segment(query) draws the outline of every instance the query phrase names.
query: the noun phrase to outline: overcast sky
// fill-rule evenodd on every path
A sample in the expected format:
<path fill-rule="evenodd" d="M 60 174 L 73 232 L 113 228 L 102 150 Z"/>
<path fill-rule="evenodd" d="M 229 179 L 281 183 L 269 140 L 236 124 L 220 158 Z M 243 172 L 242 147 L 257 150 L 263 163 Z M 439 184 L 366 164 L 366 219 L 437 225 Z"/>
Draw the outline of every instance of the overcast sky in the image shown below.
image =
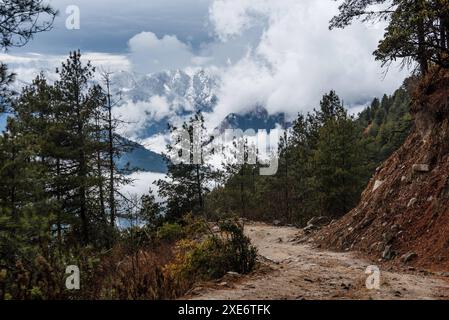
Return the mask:
<path fill-rule="evenodd" d="M 38 52 L 50 54 L 65 54 L 68 50 L 79 49 L 86 51 L 93 51 L 115 53 L 125 53 L 127 49 L 127 43 L 130 38 L 143 31 L 150 31 L 161 37 L 167 34 L 176 35 L 181 41 L 190 43 L 194 47 L 211 39 L 207 26 L 210 0 L 151 0 L 147 1 L 141 0 L 48 0 L 59 12 L 52 31 L 38 35 L 35 40 L 26 47 L 12 51 L 17 52 Z M 81 16 L 81 30 L 67 30 L 65 24 L 67 18 L 66 9 L 69 5 L 75 5 L 79 7 Z"/>
<path fill-rule="evenodd" d="M 51 2 L 60 12 L 52 31 L 37 36 L 28 46 L 0 55 L 0 60 L 8 62 L 24 80 L 32 77 L 41 68 L 48 68 L 58 64 L 61 58 L 70 50 L 81 49 L 95 62 L 119 70 L 132 70 L 142 72 L 156 72 L 161 70 L 193 67 L 218 69 L 222 76 L 218 106 L 210 118 L 214 121 L 218 121 L 231 112 L 239 112 L 249 109 L 256 103 L 264 104 L 270 112 L 284 111 L 292 115 L 316 107 L 322 95 L 334 88 L 349 106 L 355 106 L 365 103 L 373 97 L 393 92 L 402 82 L 406 73 L 392 67 L 385 77 L 384 71 L 371 55 L 383 33 L 383 26 L 369 26 L 358 24 L 344 30 L 328 31 L 328 22 L 337 11 L 337 3 L 332 0 L 85 0 L 52 0 Z M 66 15 L 65 10 L 68 5 L 79 5 L 81 16 L 81 30 L 67 30 L 65 26 Z"/>

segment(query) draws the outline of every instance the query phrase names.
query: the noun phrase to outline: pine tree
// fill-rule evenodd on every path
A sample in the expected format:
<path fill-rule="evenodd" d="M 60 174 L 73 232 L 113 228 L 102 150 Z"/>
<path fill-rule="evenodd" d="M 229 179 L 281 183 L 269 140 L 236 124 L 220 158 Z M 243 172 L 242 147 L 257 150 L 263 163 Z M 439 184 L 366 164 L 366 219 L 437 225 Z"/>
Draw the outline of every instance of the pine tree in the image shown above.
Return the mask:
<path fill-rule="evenodd" d="M 118 168 L 116 161 L 126 152 L 131 152 L 136 146 L 136 144 L 122 137 L 118 133 L 118 128 L 124 125 L 130 125 L 113 116 L 113 108 L 120 103 L 121 98 L 113 98 L 116 94 L 112 92 L 111 88 L 113 83 L 113 74 L 109 72 L 104 72 L 101 74 L 103 82 L 102 85 L 105 98 L 105 103 L 100 114 L 100 119 L 102 134 L 102 138 L 105 143 L 105 148 L 102 157 L 102 169 L 104 172 L 105 188 L 105 200 L 107 203 L 107 209 L 109 217 L 109 222 L 112 232 L 117 226 L 117 217 L 121 209 L 119 203 L 130 200 L 120 193 L 120 187 L 131 182 L 127 176 L 132 171 L 127 168 Z"/>
<path fill-rule="evenodd" d="M 210 192 L 211 184 L 216 177 L 216 173 L 207 162 L 207 156 L 211 141 L 207 137 L 205 132 L 204 119 L 201 113 L 196 113 L 189 121 L 184 123 L 181 130 L 186 134 L 186 142 L 177 141 L 181 149 L 189 157 L 180 163 L 174 163 L 168 160 L 168 171 L 166 179 L 157 181 L 160 196 L 165 199 L 165 209 L 168 219 L 175 220 L 190 212 L 197 214 L 204 214 L 206 195 Z M 174 152 L 181 152 L 174 146 L 167 146 L 168 155 L 166 159 L 170 159 Z M 177 132 L 178 128 L 171 126 L 170 128 L 173 133 Z"/>
<path fill-rule="evenodd" d="M 33 36 L 38 33 L 50 30 L 57 12 L 49 5 L 40 0 L 3 0 L 0 6 L 0 49 L 6 50 L 11 47 L 20 47 L 26 45 Z M 9 105 L 11 96 L 13 94 L 9 88 L 9 84 L 14 80 L 14 74 L 8 72 L 7 66 L 0 62 L 0 114 Z"/>
<path fill-rule="evenodd" d="M 99 111 L 104 105 L 105 97 L 99 85 L 91 85 L 90 81 L 94 75 L 95 70 L 89 62 L 83 66 L 80 52 L 73 52 L 58 72 L 60 79 L 54 83 L 55 97 L 57 107 L 60 111 L 60 123 L 64 128 L 61 148 L 65 150 L 61 154 L 61 168 L 65 193 L 63 201 L 64 206 L 71 215 L 79 220 L 79 225 L 75 225 L 74 231 L 79 234 L 83 243 L 88 244 L 92 231 L 89 225 L 103 221 L 105 217 L 97 217 L 94 205 L 99 196 L 95 189 L 98 187 L 98 179 L 104 179 L 98 176 L 98 152 L 104 152 L 107 142 L 97 139 L 103 135 L 102 129 L 97 126 L 95 122 Z"/>
<path fill-rule="evenodd" d="M 10 73 L 9 74 L 8 69 L 6 65 L 2 63 L 0 63 L 0 114 L 4 112 L 11 101 L 11 98 L 13 94 L 9 88 L 10 84 L 14 81 L 15 75 L 16 74 Z"/>
<path fill-rule="evenodd" d="M 117 126 L 117 121 L 113 118 L 112 113 L 113 104 L 111 96 L 111 81 L 109 73 L 104 73 L 103 76 L 104 83 L 106 90 L 105 89 L 106 99 L 106 129 L 108 142 L 107 151 L 108 160 L 107 167 L 109 175 L 109 199 L 110 221 L 111 227 L 115 228 L 116 218 L 116 200 L 115 196 L 116 190 L 116 184 L 118 179 L 116 179 L 116 173 L 117 169 L 114 161 L 114 157 L 119 156 L 122 151 L 124 151 L 123 148 L 117 148 L 117 144 L 114 142 L 115 130 Z"/>
<path fill-rule="evenodd" d="M 313 161 L 315 169 L 315 177 L 317 184 L 317 189 L 321 195 L 320 204 L 323 214 L 335 217 L 341 216 L 349 211 L 356 203 L 363 187 L 364 160 L 361 153 L 362 148 L 360 143 L 361 133 L 353 118 L 349 116 L 337 97 L 332 92 L 326 97 L 333 97 L 329 105 L 328 98 L 323 99 L 321 112 L 319 113 L 320 117 L 325 120 L 319 132 L 319 137 L 316 150 L 314 150 Z M 332 109 L 336 112 L 327 112 Z M 322 114 L 328 115 L 322 118 Z M 329 109 L 331 104 L 333 107 Z"/>
<path fill-rule="evenodd" d="M 251 218 L 251 212 L 254 208 L 254 202 L 257 164 L 257 153 L 256 146 L 246 137 L 234 137 L 233 145 L 232 156 L 226 163 L 223 163 L 223 172 L 226 177 L 225 187 L 228 190 L 224 205 L 228 214 L 231 212 L 237 213 L 241 216 L 247 218 Z"/>
<path fill-rule="evenodd" d="M 378 49 L 374 53 L 377 60 L 381 61 L 384 65 L 399 59 L 405 64 L 417 63 L 422 74 L 426 74 L 432 65 L 436 65 L 442 68 L 449 68 L 449 43 L 448 39 L 449 29 L 449 2 L 445 0 L 396 0 L 392 1 L 380 0 L 345 0 L 339 7 L 340 13 L 331 20 L 330 28 L 343 28 L 349 25 L 353 20 L 358 19 L 364 21 L 375 20 L 384 20 L 389 22 L 384 37 L 379 43 Z M 374 9 L 372 5 L 377 5 Z"/>
<path fill-rule="evenodd" d="M 141 197 L 141 207 L 138 214 L 140 222 L 142 222 L 148 227 L 152 230 L 155 230 L 159 225 L 162 220 L 161 212 L 161 208 L 159 204 L 156 200 L 154 194 L 150 189 L 149 193 Z"/>

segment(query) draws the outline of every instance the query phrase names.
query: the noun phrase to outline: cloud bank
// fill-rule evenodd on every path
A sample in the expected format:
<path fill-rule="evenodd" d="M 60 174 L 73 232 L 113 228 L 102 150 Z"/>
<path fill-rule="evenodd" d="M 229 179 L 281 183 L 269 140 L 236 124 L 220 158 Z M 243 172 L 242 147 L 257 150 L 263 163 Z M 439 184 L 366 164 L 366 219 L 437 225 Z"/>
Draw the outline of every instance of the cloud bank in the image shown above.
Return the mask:
<path fill-rule="evenodd" d="M 195 56 L 188 45 L 182 42 L 174 35 L 166 35 L 159 39 L 153 32 L 143 32 L 136 35 L 129 40 L 128 44 L 130 52 L 130 58 L 133 63 L 133 67 L 141 73 L 151 73 L 166 70 L 183 69 L 191 65 L 195 62 Z"/>
<path fill-rule="evenodd" d="M 108 65 L 108 69 L 119 70 L 132 70 L 141 73 L 151 73 L 166 70 L 199 68 L 212 69 L 220 74 L 218 93 L 218 104 L 213 113 L 208 115 L 208 123 L 212 126 L 216 125 L 231 112 L 242 113 L 251 109 L 257 104 L 265 106 L 270 113 L 284 112 L 293 117 L 299 112 L 308 111 L 317 106 L 323 94 L 334 88 L 349 107 L 360 106 L 374 97 L 393 92 L 402 82 L 407 73 L 392 67 L 387 76 L 371 54 L 384 33 L 382 26 L 375 27 L 356 24 L 344 30 L 328 30 L 328 22 L 337 12 L 338 2 L 326 0 L 211 0 L 202 2 L 209 5 L 205 26 L 210 32 L 210 40 L 195 47 L 183 37 L 169 31 L 170 27 L 166 26 L 166 35 L 149 30 L 135 34 L 127 43 L 128 51 L 120 55 L 92 53 L 85 54 L 85 58 L 98 65 Z M 19 73 L 21 80 L 29 81 L 36 76 L 39 69 L 53 69 L 66 57 L 34 54 L 16 56 L 1 54 L 0 60 L 11 64 L 12 69 Z M 161 96 L 147 101 L 123 105 L 121 111 L 136 124 L 134 130 L 139 130 L 139 123 L 153 119 L 158 119 L 172 112 Z M 169 22 L 160 21 L 160 29 Z"/>
<path fill-rule="evenodd" d="M 215 0 L 210 9 L 210 17 L 216 35 L 223 43 L 244 35 L 246 31 L 260 24 L 264 24 L 264 30 L 258 42 L 243 58 L 225 70 L 219 94 L 219 103 L 212 118 L 217 120 L 230 112 L 238 112 L 252 107 L 256 103 L 263 105 L 272 113 L 282 111 L 292 115 L 302 111 L 307 111 L 317 106 L 322 95 L 334 88 L 349 105 L 361 104 L 373 97 L 391 92 L 401 84 L 405 75 L 393 67 L 385 78 L 379 63 L 375 62 L 372 53 L 383 34 L 382 28 L 356 24 L 344 30 L 328 30 L 328 22 L 337 12 L 337 3 L 327 0 L 277 0 Z"/>

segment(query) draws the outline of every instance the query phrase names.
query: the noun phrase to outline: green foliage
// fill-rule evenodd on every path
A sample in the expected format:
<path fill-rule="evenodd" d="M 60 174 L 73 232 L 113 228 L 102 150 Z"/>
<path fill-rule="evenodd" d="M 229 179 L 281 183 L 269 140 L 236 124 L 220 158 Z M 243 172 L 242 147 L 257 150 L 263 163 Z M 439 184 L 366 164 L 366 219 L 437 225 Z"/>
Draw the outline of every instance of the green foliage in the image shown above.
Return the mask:
<path fill-rule="evenodd" d="M 61 281 L 48 275 L 46 270 L 41 271 L 39 261 L 43 261 L 60 275 L 65 273 L 62 267 L 67 258 L 85 256 L 83 248 L 95 247 L 99 252 L 113 245 L 116 229 L 111 205 L 106 203 L 106 192 L 115 201 L 115 188 L 120 180 L 120 175 L 110 178 L 109 171 L 114 171 L 114 164 L 109 161 L 109 153 L 118 154 L 121 148 L 108 149 L 109 143 L 105 133 L 112 128 L 102 119 L 105 112 L 106 97 L 100 86 L 91 84 L 95 68 L 89 63 L 82 63 L 80 52 L 73 52 L 58 72 L 60 78 L 53 84 L 49 84 L 43 75 L 39 75 L 32 84 L 24 89 L 11 106 L 13 114 L 8 120 L 6 131 L 0 137 L 0 227 L 0 265 L 6 267 L 8 274 L 2 295 L 20 299 L 42 298 L 46 299 L 57 298 L 65 295 L 60 290 L 48 291 Z M 144 211 L 146 217 L 158 208 L 149 206 L 149 197 Z M 17 277 L 27 279 L 26 285 L 16 286 Z M 45 276 L 49 280 L 42 285 L 37 278 Z M 20 265 L 24 272 L 13 273 Z"/>
<path fill-rule="evenodd" d="M 325 215 L 335 219 L 346 213 L 356 205 L 363 190 L 377 167 L 404 142 L 409 132 L 411 125 L 411 117 L 409 112 L 410 96 L 408 90 L 408 81 L 390 97 L 385 95 L 381 100 L 376 98 L 357 118 L 349 116 L 336 93 L 332 91 L 323 97 L 319 109 L 306 115 L 299 115 L 289 133 L 284 136 L 280 143 L 279 154 L 279 166 L 277 174 L 273 176 L 260 176 L 255 165 L 230 166 L 226 171 L 226 178 L 222 186 L 213 191 L 207 198 L 208 211 L 219 217 L 233 213 L 249 219 L 269 221 L 278 220 L 282 222 L 304 226 L 312 217 Z"/>
<path fill-rule="evenodd" d="M 226 220 L 220 224 L 220 231 L 226 234 L 226 239 L 224 242 L 224 255 L 226 258 L 228 267 L 226 269 L 243 274 L 247 274 L 253 270 L 255 266 L 257 255 L 257 249 L 252 245 L 250 240 L 244 233 L 244 226 L 236 220 Z"/>
<path fill-rule="evenodd" d="M 315 181 L 321 204 L 321 210 L 322 214 L 333 217 L 338 217 L 343 215 L 349 211 L 358 201 L 360 193 L 364 186 L 363 174 L 365 169 L 363 156 L 360 139 L 362 134 L 358 129 L 354 121 L 343 112 L 341 115 L 333 119 L 328 120 L 319 131 L 317 148 L 313 151 L 314 173 Z"/>
<path fill-rule="evenodd" d="M 52 7 L 41 0 L 2 0 L 0 7 L 0 48 L 4 49 L 15 46 L 20 47 L 26 45 L 31 38 L 37 33 L 47 31 L 51 29 L 53 21 L 57 13 Z"/>
<path fill-rule="evenodd" d="M 176 262 L 168 267 L 169 272 L 176 278 L 186 280 L 191 282 L 215 279 L 222 277 L 228 272 L 232 271 L 242 274 L 246 274 L 252 271 L 256 264 L 257 252 L 256 248 L 252 246 L 249 239 L 243 234 L 243 226 L 237 220 L 228 220 L 220 223 L 221 234 L 217 235 L 215 234 L 209 236 L 201 242 L 193 241 L 183 241 L 178 244 L 180 252 Z"/>
<path fill-rule="evenodd" d="M 199 112 L 188 121 L 184 123 L 182 128 L 170 127 L 171 132 L 179 138 L 176 145 L 172 145 L 167 147 L 168 154 L 167 159 L 177 157 L 180 153 L 190 155 L 188 159 L 168 163 L 168 171 L 166 179 L 157 181 L 158 190 L 161 197 L 165 199 L 164 208 L 167 219 L 175 221 L 181 218 L 186 214 L 191 212 L 197 215 L 204 214 L 205 204 L 204 200 L 206 196 L 210 191 L 210 182 L 216 178 L 216 173 L 206 159 L 207 151 L 210 147 L 210 141 L 206 140 L 204 120 L 203 115 Z M 194 154 L 191 149 L 198 151 L 198 159 L 194 159 Z M 186 141 L 181 141 L 184 137 Z"/>
<path fill-rule="evenodd" d="M 8 68 L 6 64 L 0 63 L 0 114 L 4 112 L 11 101 L 11 97 L 13 96 L 13 92 L 9 89 L 9 85 L 13 82 L 15 78 L 15 74 L 11 73 L 8 72 Z"/>
<path fill-rule="evenodd" d="M 151 190 L 147 195 L 142 196 L 141 201 L 141 207 L 138 214 L 138 220 L 143 223 L 147 226 L 151 228 L 157 228 L 162 220 L 161 215 L 161 209 L 159 204 L 156 200 Z"/>
<path fill-rule="evenodd" d="M 377 166 L 402 145 L 410 131 L 412 123 L 412 118 L 409 112 L 411 101 L 410 95 L 408 87 L 411 80 L 406 80 L 403 86 L 396 91 L 392 96 L 384 96 L 381 101 L 375 99 L 370 106 L 361 112 L 357 121 L 358 125 L 364 130 L 364 135 L 362 141 L 370 157 L 369 160 L 373 167 Z"/>
<path fill-rule="evenodd" d="M 171 241 L 175 241 L 180 239 L 184 237 L 184 232 L 183 228 L 180 224 L 176 223 L 172 223 L 166 222 L 158 229 L 157 233 L 158 237 L 160 240 Z"/>
<path fill-rule="evenodd" d="M 344 0 L 339 8 L 340 13 L 331 20 L 330 28 L 342 28 L 348 26 L 354 19 L 359 19 L 365 22 L 370 20 L 375 21 L 388 21 L 386 32 L 377 49 L 374 53 L 376 59 L 385 64 L 401 59 L 404 64 L 418 63 L 422 74 L 428 73 L 431 65 L 436 65 L 442 68 L 449 68 L 449 0 L 395 0 L 391 1 L 383 0 Z"/>

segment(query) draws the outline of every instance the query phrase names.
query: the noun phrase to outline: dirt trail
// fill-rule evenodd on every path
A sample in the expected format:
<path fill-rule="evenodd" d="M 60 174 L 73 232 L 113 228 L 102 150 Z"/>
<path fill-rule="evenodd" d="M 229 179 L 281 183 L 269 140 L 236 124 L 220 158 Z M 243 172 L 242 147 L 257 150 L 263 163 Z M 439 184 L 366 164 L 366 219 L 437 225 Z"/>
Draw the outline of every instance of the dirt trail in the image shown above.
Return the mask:
<path fill-rule="evenodd" d="M 294 243 L 300 231 L 295 228 L 270 226 L 261 224 L 253 224 L 246 227 L 246 232 L 259 251 L 263 265 L 260 270 L 249 276 L 239 277 L 234 281 L 225 279 L 216 284 L 199 287 L 193 290 L 189 298 L 201 300 L 247 300 L 312 299 L 449 299 L 449 279 L 445 277 L 422 272 L 381 271 L 381 285 L 380 290 L 368 290 L 365 283 L 368 276 L 365 272 L 367 267 L 375 264 L 356 257 L 351 253 L 337 253 L 315 249 L 308 245 Z"/>

